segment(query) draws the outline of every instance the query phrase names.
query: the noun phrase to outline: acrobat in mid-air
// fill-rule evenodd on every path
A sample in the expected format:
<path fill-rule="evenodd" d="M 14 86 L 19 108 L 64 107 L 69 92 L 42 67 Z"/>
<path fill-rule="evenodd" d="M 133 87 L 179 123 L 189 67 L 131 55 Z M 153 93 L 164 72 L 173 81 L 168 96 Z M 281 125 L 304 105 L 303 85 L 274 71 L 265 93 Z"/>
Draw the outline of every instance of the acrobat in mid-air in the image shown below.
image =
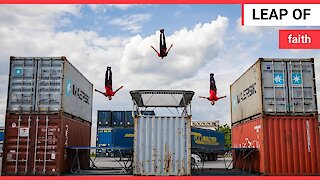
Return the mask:
<path fill-rule="evenodd" d="M 173 45 L 172 43 L 169 49 L 167 49 L 166 44 L 164 32 L 164 29 L 161 29 L 160 32 L 160 52 L 158 52 L 152 45 L 151 48 L 157 53 L 158 57 L 161 57 L 162 59 L 168 55 L 168 53 L 172 47 Z"/>
<path fill-rule="evenodd" d="M 102 94 L 107 97 L 110 101 L 114 95 L 122 88 L 124 87 L 122 86 L 120 87 L 115 91 L 112 90 L 112 74 L 111 67 L 107 67 L 107 69 L 105 75 L 105 93 L 100 91 L 96 89 L 94 90 Z"/>
<path fill-rule="evenodd" d="M 217 96 L 217 90 L 215 82 L 214 75 L 212 72 L 210 75 L 210 92 L 209 90 L 210 95 L 209 97 L 199 96 L 199 98 L 203 98 L 208 100 L 211 101 L 211 104 L 214 105 L 216 101 L 220 100 L 218 99 L 226 98 L 226 96 L 218 97 Z"/>

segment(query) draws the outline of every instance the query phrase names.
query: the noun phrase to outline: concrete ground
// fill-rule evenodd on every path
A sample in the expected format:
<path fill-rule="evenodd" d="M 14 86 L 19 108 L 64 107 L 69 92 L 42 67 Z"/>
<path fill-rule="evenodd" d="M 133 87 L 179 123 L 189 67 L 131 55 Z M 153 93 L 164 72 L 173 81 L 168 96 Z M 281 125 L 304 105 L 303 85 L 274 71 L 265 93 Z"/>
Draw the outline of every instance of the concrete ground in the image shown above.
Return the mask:
<path fill-rule="evenodd" d="M 192 174 L 194 176 L 203 176 L 201 175 L 209 176 L 220 175 L 218 176 L 239 175 L 253 175 L 251 174 L 250 174 L 235 170 L 232 169 L 232 158 L 229 157 L 224 159 L 219 157 L 217 161 L 208 161 L 202 162 L 197 164 L 197 166 L 193 167 Z M 91 171 L 83 171 L 83 172 L 79 174 L 77 173 L 72 175 L 99 175 L 110 174 L 110 173 L 114 175 L 121 174 L 129 175 L 129 176 L 133 173 L 128 171 L 126 173 L 125 168 L 130 166 L 130 162 L 129 161 L 126 165 L 124 162 L 116 162 L 120 159 L 118 158 L 95 158 L 93 160 L 96 167 L 94 171 L 90 170 Z M 2 157 L 0 157 L 0 172 L 1 174 L 2 158 Z M 228 171 L 226 167 L 228 167 Z M 70 175 L 72 174 L 68 174 L 66 175 Z"/>

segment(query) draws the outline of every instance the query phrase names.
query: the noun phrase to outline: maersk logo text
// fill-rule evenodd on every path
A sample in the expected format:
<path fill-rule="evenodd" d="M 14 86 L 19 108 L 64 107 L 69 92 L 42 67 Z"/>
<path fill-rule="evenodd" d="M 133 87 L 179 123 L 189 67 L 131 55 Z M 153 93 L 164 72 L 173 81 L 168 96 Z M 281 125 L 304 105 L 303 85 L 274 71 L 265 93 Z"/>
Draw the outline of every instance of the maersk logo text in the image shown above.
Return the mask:
<path fill-rule="evenodd" d="M 256 89 L 256 83 L 255 83 L 251 85 L 236 96 L 236 98 L 234 98 L 232 104 L 233 104 L 233 108 L 234 107 L 242 101 L 244 101 L 248 98 L 255 94 L 256 92 L 257 94 Z"/>
<path fill-rule="evenodd" d="M 71 80 L 67 80 L 66 83 L 66 94 L 67 96 L 71 96 L 72 94 L 72 88 L 71 90 L 72 85 L 72 81 Z"/>
<path fill-rule="evenodd" d="M 67 80 L 66 83 L 66 96 L 70 96 L 72 95 L 78 97 L 78 99 L 79 99 L 87 104 L 91 104 L 89 103 L 90 98 L 86 93 L 74 84 L 73 84 L 71 80 Z"/>

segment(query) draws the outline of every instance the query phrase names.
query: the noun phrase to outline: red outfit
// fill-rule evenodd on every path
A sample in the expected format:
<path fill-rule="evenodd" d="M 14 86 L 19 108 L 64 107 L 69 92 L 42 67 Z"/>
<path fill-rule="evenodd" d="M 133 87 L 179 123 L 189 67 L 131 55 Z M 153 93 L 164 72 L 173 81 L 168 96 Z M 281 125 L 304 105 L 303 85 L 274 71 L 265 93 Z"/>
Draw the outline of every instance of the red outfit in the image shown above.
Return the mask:
<path fill-rule="evenodd" d="M 105 86 L 105 91 L 106 89 L 105 95 L 108 96 L 114 96 L 116 93 L 117 92 L 113 92 L 112 89 L 111 89 L 107 86 Z"/>
<path fill-rule="evenodd" d="M 210 95 L 211 96 L 207 99 L 210 101 L 218 101 L 219 99 L 217 96 L 217 90 L 213 91 L 215 90 L 210 89 L 210 93 L 209 91 Z"/>

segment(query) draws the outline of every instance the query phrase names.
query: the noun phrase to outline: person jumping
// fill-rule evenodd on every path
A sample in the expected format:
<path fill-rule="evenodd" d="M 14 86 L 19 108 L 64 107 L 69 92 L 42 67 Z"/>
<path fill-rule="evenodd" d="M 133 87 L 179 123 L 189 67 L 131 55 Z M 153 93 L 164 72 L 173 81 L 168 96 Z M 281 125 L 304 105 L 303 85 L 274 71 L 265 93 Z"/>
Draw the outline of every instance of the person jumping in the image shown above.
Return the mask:
<path fill-rule="evenodd" d="M 105 74 L 105 93 L 102 92 L 96 89 L 95 90 L 95 91 L 100 93 L 107 97 L 110 101 L 114 95 L 122 88 L 124 87 L 122 86 L 121 86 L 115 91 L 112 90 L 112 74 L 111 67 L 107 67 L 107 70 Z"/>
<path fill-rule="evenodd" d="M 225 98 L 228 96 L 217 97 L 217 90 L 215 82 L 214 75 L 212 72 L 210 75 L 210 92 L 209 90 L 210 95 L 209 97 L 199 96 L 199 98 L 209 99 L 207 100 L 211 101 L 211 104 L 214 105 L 216 101 L 220 100 L 219 99 Z"/>
<path fill-rule="evenodd" d="M 158 57 L 161 57 L 162 59 L 168 55 L 168 53 L 172 47 L 173 45 L 172 43 L 170 47 L 168 50 L 167 50 L 165 38 L 164 31 L 164 29 L 161 29 L 160 32 L 160 52 L 158 52 L 152 45 L 151 48 L 157 53 Z"/>

